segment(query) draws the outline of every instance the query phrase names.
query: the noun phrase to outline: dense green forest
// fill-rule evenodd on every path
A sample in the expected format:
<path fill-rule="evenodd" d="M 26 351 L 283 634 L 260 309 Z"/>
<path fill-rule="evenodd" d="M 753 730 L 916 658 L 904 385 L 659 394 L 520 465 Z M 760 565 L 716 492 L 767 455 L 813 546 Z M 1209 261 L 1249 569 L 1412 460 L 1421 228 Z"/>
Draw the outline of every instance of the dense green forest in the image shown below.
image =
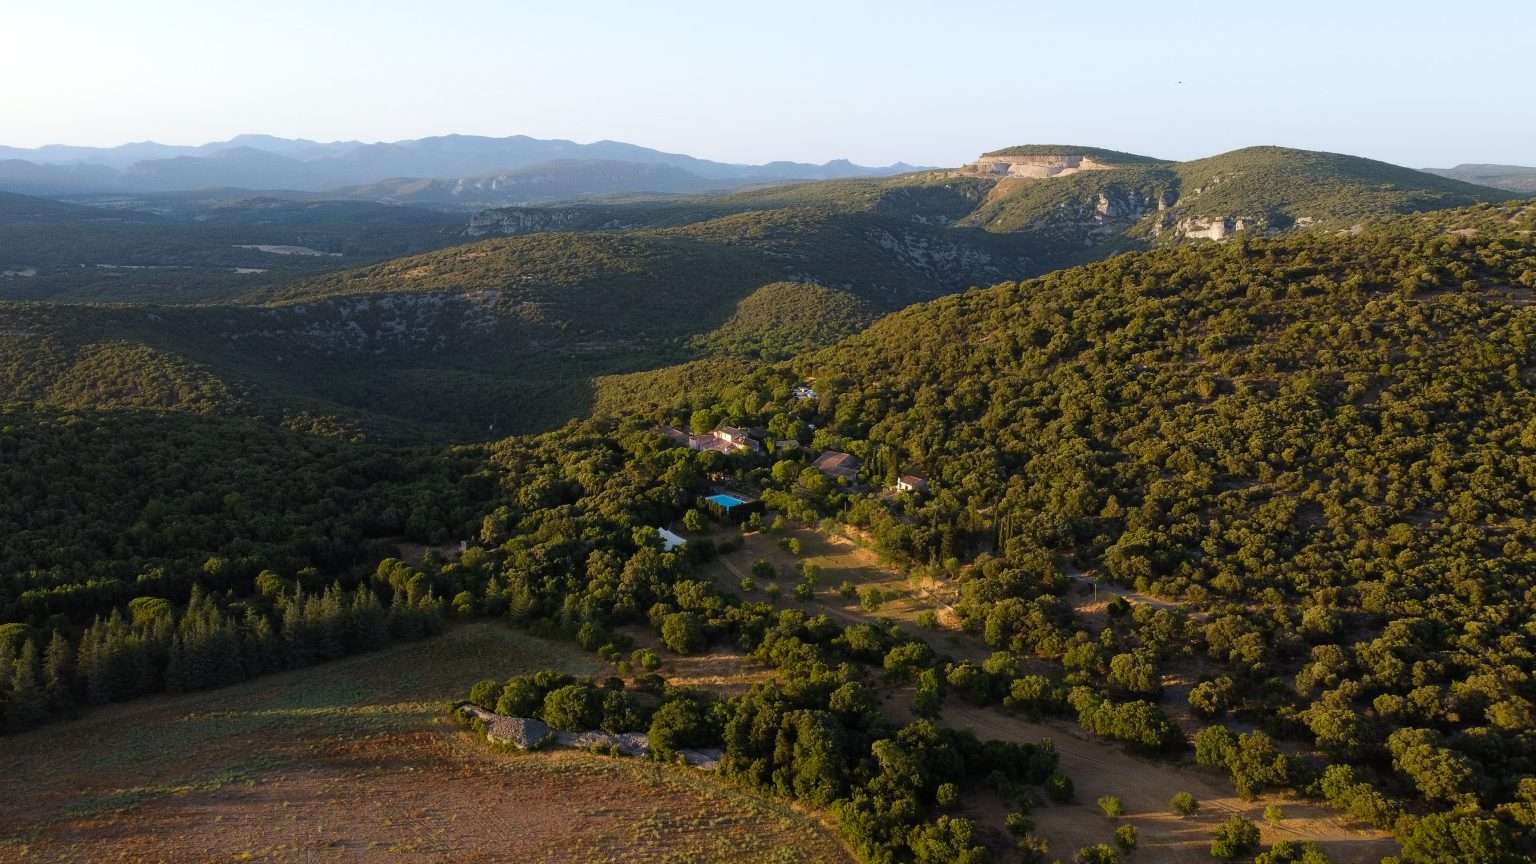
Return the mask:
<path fill-rule="evenodd" d="M 1241 794 L 1288 787 L 1397 834 L 1405 864 L 1526 861 L 1536 846 L 1536 688 L 1531 676 L 1536 565 L 1536 206 L 1508 204 L 1390 218 L 1349 232 L 1311 231 L 1133 253 L 1030 280 L 964 292 L 890 314 L 860 334 L 789 360 L 699 371 L 691 389 L 615 406 L 613 415 L 472 449 L 401 449 L 223 415 L 248 396 L 159 353 L 146 392 L 186 377 L 203 415 L 18 405 L 0 414 L 0 700 L 8 728 L 24 728 L 91 703 L 221 684 L 433 632 L 447 616 L 503 615 L 623 660 L 622 624 L 646 624 L 680 654 L 731 642 L 798 681 L 727 703 L 673 693 L 649 719 L 617 709 L 615 726 L 663 730 L 662 747 L 723 742 L 730 775 L 835 810 L 860 851 L 872 861 L 985 861 L 967 820 L 944 811 L 961 789 L 981 783 L 1023 807 L 1027 785 L 1071 796 L 1046 750 L 999 750 L 920 722 L 898 730 L 876 726 L 859 695 L 871 667 L 916 683 L 919 712 L 934 712 L 948 690 L 995 710 L 1068 716 L 1089 733 L 1162 758 L 1191 750 L 1197 763 L 1228 773 Z M 963 624 L 997 652 L 984 668 L 940 657 L 899 631 L 832 622 L 721 593 L 692 572 L 712 546 L 662 553 L 653 528 L 682 519 L 718 474 L 757 490 L 775 511 L 797 521 L 842 520 L 869 533 L 884 556 L 951 584 Z M 326 279 L 386 321 L 402 313 L 376 281 L 468 291 L 496 276 L 473 253 L 551 245 L 616 280 L 624 306 L 644 300 L 648 249 L 691 249 L 726 272 L 732 244 L 753 237 L 775 250 L 808 229 L 800 217 L 740 213 L 674 234 L 514 238 Z M 744 304 L 766 265 L 723 302 L 711 327 L 723 353 L 771 358 L 854 327 L 875 294 L 782 288 Z M 653 433 L 657 421 L 699 427 L 730 422 L 862 458 L 861 484 L 835 483 L 794 459 L 688 451 Z M 1103 627 L 1074 615 L 1064 598 L 1077 571 L 1166 599 L 1170 608 L 1118 603 Z M 185 324 L 252 314 L 270 331 L 316 283 L 279 305 L 241 310 L 76 310 L 162 333 L 154 317 Z M 51 309 L 16 307 L 7 376 L 39 386 L 21 354 L 44 332 L 89 361 Z M 1163 672 L 1197 679 L 1184 698 L 1208 726 L 1189 739 L 1166 715 Z M 458 560 L 398 561 L 396 543 L 470 543 Z M 682 301 L 660 297 L 638 317 L 681 338 Z M 898 473 L 919 470 L 931 479 L 929 496 L 877 495 Z M 566 694 L 555 706 L 603 722 L 597 695 Z M 514 286 L 505 301 L 536 322 L 540 302 Z M 825 312 L 779 314 L 778 291 Z M 572 282 L 559 302 L 595 303 Z M 77 377 L 67 393 L 112 393 Z M 817 398 L 797 399 L 793 386 L 811 381 Z"/>

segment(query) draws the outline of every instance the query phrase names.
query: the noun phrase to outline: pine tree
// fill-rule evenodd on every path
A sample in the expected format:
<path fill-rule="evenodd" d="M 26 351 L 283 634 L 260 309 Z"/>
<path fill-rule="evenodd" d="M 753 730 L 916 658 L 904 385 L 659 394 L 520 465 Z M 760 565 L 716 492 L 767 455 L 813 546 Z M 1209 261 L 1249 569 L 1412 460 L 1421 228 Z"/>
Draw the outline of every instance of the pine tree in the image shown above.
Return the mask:
<path fill-rule="evenodd" d="M 76 699 L 75 658 L 73 646 L 60 630 L 54 630 L 44 655 L 43 681 L 50 709 L 56 713 L 65 713 L 72 709 Z"/>
<path fill-rule="evenodd" d="M 15 663 L 11 681 L 11 691 L 5 719 L 5 728 L 11 732 L 31 728 L 48 720 L 48 711 L 46 697 L 39 683 L 39 658 L 35 642 L 29 638 L 24 644 Z"/>

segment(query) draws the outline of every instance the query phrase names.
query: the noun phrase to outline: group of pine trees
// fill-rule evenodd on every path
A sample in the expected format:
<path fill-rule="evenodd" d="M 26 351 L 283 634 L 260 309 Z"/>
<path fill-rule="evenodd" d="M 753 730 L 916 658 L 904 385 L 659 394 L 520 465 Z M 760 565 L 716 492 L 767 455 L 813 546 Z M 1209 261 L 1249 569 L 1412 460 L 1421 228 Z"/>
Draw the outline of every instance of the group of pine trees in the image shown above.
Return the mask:
<path fill-rule="evenodd" d="M 398 589 L 375 582 L 347 590 L 336 582 L 322 592 L 305 592 L 301 586 L 275 594 L 224 602 L 195 586 L 188 602 L 180 609 L 161 597 L 139 597 L 122 609 L 98 617 L 73 639 L 62 627 L 43 635 L 17 623 L 0 627 L 0 731 L 16 732 L 77 713 L 83 706 L 107 704 L 161 691 L 182 692 L 226 686 L 266 673 L 296 668 L 380 648 L 392 641 L 416 639 L 441 631 L 446 604 L 421 583 Z"/>

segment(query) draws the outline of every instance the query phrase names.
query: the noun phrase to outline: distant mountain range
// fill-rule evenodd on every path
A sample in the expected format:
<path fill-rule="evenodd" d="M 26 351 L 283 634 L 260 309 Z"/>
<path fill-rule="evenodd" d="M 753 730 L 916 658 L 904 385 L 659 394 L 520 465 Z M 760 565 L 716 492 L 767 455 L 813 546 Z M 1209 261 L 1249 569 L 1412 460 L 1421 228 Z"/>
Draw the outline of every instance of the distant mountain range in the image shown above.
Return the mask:
<path fill-rule="evenodd" d="M 1536 193 L 1536 167 L 1487 164 L 1462 164 L 1449 169 L 1426 168 L 1426 172 L 1445 177 L 1511 191 L 1527 193 Z"/>
<path fill-rule="evenodd" d="M 729 164 L 613 141 L 587 143 L 516 136 L 502 138 L 450 135 L 385 143 L 323 142 L 245 134 L 226 141 L 193 146 L 173 146 L 147 142 L 100 148 L 54 145 L 31 149 L 0 146 L 0 190 L 37 195 L 187 191 L 220 187 L 313 194 L 346 190 L 338 197 L 427 198 L 432 204 L 462 206 L 504 205 L 618 193 L 679 193 L 731 188 L 753 183 L 893 175 L 916 169 L 903 163 L 871 168 L 839 159 L 820 165 L 782 161 L 758 165 Z"/>

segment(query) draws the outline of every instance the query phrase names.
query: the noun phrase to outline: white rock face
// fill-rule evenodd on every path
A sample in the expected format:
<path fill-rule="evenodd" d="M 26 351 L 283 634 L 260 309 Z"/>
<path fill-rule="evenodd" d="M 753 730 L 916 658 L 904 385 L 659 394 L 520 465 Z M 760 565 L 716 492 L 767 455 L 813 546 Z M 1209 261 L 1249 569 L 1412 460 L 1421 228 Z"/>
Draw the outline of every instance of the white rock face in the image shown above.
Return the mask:
<path fill-rule="evenodd" d="M 987 176 L 997 176 L 1038 179 L 1070 175 L 1083 171 L 1108 170 L 1114 167 L 1095 161 L 1092 157 L 1078 154 L 1051 154 L 1053 155 L 983 156 L 969 167 L 973 172 Z"/>
<path fill-rule="evenodd" d="M 1174 226 L 1175 232 L 1182 237 L 1223 241 L 1238 232 L 1246 230 L 1250 227 L 1247 220 L 1241 217 L 1222 217 L 1200 218 L 1193 217 L 1180 220 Z"/>

